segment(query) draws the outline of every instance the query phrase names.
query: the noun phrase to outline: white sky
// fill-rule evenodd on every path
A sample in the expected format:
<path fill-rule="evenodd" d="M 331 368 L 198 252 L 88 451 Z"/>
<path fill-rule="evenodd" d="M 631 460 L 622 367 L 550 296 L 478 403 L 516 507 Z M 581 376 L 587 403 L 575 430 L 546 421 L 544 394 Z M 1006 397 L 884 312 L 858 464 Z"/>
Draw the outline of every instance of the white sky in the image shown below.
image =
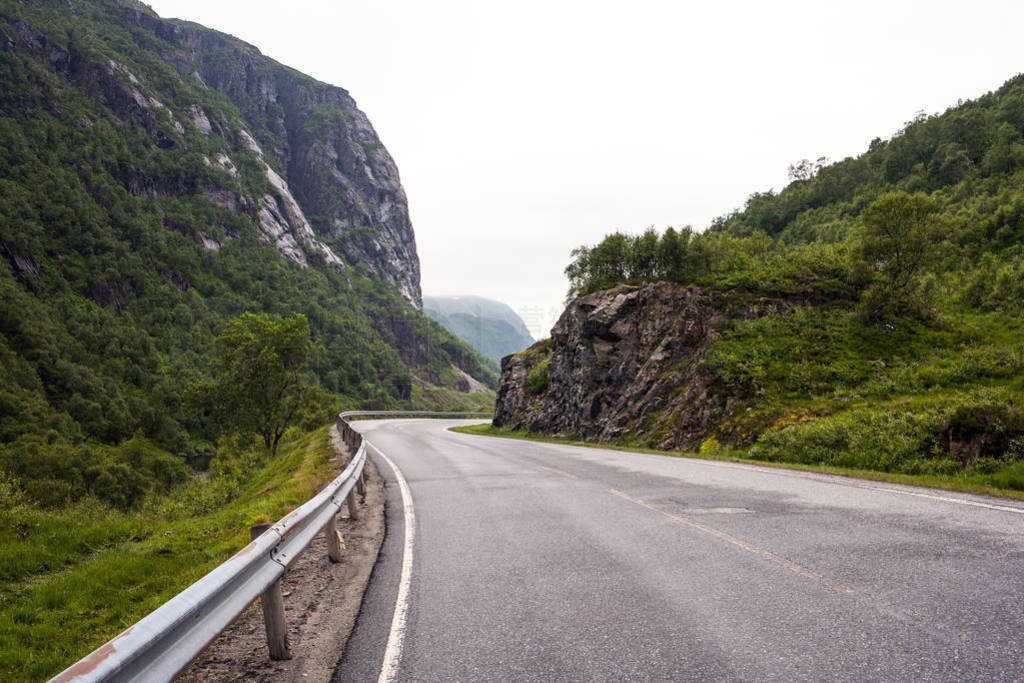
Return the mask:
<path fill-rule="evenodd" d="M 403 1 L 255 0 L 154 0 L 150 4 L 161 16 L 187 18 L 246 40 L 274 59 L 349 91 L 369 118 L 399 167 L 417 237 L 425 295 L 474 294 L 520 305 L 560 306 L 568 286 L 562 273 L 573 247 L 597 242 L 610 231 L 690 225 L 702 230 L 715 217 L 740 207 L 750 193 L 785 186 L 787 165 L 805 157 L 839 159 L 863 152 L 873 137 L 888 138 L 919 110 L 933 113 L 996 88 L 1024 68 L 1024 4 L 1016 0 L 898 0 L 742 2 L 523 0 L 499 3 L 482 0 Z"/>

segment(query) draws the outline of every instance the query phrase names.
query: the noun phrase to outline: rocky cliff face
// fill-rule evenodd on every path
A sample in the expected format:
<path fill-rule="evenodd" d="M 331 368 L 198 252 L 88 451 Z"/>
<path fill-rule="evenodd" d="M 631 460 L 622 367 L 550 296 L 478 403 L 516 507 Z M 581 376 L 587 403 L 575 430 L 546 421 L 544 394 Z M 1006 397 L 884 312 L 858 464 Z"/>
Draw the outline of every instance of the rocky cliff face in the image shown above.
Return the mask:
<path fill-rule="evenodd" d="M 662 282 L 639 286 L 621 285 L 573 300 L 554 327 L 550 342 L 543 342 L 522 353 L 504 357 L 494 419 L 496 426 L 550 433 L 564 433 L 603 442 L 633 441 L 669 450 L 696 448 L 721 425 L 724 419 L 740 407 L 739 398 L 702 362 L 718 327 L 731 315 L 757 315 L 756 309 L 726 307 L 714 293 Z"/>
<path fill-rule="evenodd" d="M 132 64 L 80 50 L 24 20 L 11 20 L 0 34 L 0 48 L 32 55 L 89 93 L 119 120 L 145 128 L 160 149 L 186 154 L 199 148 L 217 148 L 217 153 L 203 155 L 204 163 L 213 171 L 204 178 L 183 178 L 175 187 L 125 168 L 119 173 L 132 193 L 176 195 L 199 192 L 221 208 L 246 214 L 261 232 L 261 240 L 275 245 L 282 255 L 304 266 L 344 268 L 353 264 L 388 280 L 414 307 L 421 307 L 419 263 L 407 203 L 396 166 L 368 120 L 347 91 L 317 81 L 262 55 L 258 49 L 237 39 L 194 24 L 160 19 L 147 7 L 131 0 L 101 0 L 91 3 L 67 3 L 66 12 L 102 12 L 102 20 L 128 27 L 139 54 L 156 54 L 185 78 L 182 86 L 153 79 L 152 63 Z M 202 233 L 195 238 L 213 250 L 219 248 L 220 240 Z M 223 97 L 234 106 L 223 107 Z"/>
<path fill-rule="evenodd" d="M 362 264 L 369 272 L 387 277 L 407 300 L 421 307 L 419 262 L 405 194 L 400 183 L 398 169 L 363 112 L 345 89 L 321 83 L 261 55 L 257 48 L 216 32 L 191 24 L 156 21 L 143 12 L 132 10 L 133 19 L 172 43 L 176 49 L 164 56 L 183 73 L 188 73 L 227 96 L 241 111 L 253 130 L 237 132 L 250 149 L 250 133 L 271 169 L 277 169 L 276 198 L 284 197 L 288 189 L 307 215 L 295 221 L 286 211 L 291 226 L 300 225 L 353 264 Z"/>

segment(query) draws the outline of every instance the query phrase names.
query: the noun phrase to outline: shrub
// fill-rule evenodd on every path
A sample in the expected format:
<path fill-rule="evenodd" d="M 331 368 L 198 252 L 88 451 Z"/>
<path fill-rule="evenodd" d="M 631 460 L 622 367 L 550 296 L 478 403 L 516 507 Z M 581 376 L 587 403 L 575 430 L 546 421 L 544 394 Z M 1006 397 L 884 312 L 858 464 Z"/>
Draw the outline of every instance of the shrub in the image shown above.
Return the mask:
<path fill-rule="evenodd" d="M 987 480 L 990 485 L 1000 488 L 1024 491 L 1024 461 L 1018 461 L 1000 471 L 988 475 Z"/>
<path fill-rule="evenodd" d="M 114 462 L 95 466 L 89 469 L 86 474 L 90 482 L 90 491 L 99 498 L 109 504 L 120 509 L 126 509 L 130 507 L 144 494 L 149 490 L 148 482 L 143 476 L 123 463 Z"/>
<path fill-rule="evenodd" d="M 998 461 L 1014 461 L 1024 456 L 1024 414 L 1005 404 L 983 403 L 962 405 L 952 413 L 947 421 L 940 425 L 935 434 L 935 451 L 955 459 L 963 464 L 974 463 L 977 469 L 979 459 Z"/>
<path fill-rule="evenodd" d="M 49 478 L 30 478 L 24 484 L 25 495 L 40 507 L 46 509 L 53 509 L 61 507 L 76 499 L 72 485 L 67 481 Z"/>
<path fill-rule="evenodd" d="M 917 473 L 922 471 L 922 457 L 928 449 L 938 416 L 924 410 L 916 412 L 866 410 L 868 411 L 843 413 L 770 431 L 762 435 L 750 450 L 750 457 L 763 460 L 815 464 L 893 472 Z"/>
<path fill-rule="evenodd" d="M 531 394 L 537 395 L 547 391 L 549 380 L 549 357 L 546 357 L 531 368 L 526 379 L 526 387 Z"/>
<path fill-rule="evenodd" d="M 0 510 L 9 509 L 23 502 L 25 494 L 21 485 L 12 475 L 0 468 Z"/>

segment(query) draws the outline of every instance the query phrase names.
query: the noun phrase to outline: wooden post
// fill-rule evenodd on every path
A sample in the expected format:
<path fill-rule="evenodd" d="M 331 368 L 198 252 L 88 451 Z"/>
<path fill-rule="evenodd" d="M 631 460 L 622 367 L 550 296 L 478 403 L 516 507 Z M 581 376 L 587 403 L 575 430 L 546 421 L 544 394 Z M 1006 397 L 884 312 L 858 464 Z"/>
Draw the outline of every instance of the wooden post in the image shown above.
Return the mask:
<path fill-rule="evenodd" d="M 366 490 L 365 480 L 366 476 L 365 469 L 365 463 L 364 466 L 360 473 L 359 477 L 357 479 L 357 487 L 358 493 L 365 496 Z"/>
<path fill-rule="evenodd" d="M 342 552 L 344 549 L 344 541 L 340 533 L 337 529 L 335 515 L 331 515 L 324 529 L 327 541 L 328 557 L 329 561 L 333 563 L 338 563 L 342 561 Z"/>
<path fill-rule="evenodd" d="M 350 491 L 347 498 L 347 502 L 349 514 L 349 518 L 353 520 L 359 520 L 358 502 L 356 496 L 355 486 Z"/>
<path fill-rule="evenodd" d="M 279 578 L 261 594 L 261 602 L 269 653 L 271 660 L 290 660 L 292 656 L 287 631 L 280 581 Z M 270 524 L 257 524 L 250 528 L 251 538 L 254 540 L 270 527 Z"/>

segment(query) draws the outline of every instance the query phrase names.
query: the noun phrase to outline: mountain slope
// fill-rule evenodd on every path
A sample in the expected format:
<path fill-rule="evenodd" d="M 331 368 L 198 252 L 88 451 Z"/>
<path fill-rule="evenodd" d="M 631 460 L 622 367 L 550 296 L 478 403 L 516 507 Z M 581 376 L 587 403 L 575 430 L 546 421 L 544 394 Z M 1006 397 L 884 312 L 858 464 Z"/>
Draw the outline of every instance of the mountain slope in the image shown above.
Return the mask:
<path fill-rule="evenodd" d="M 510 307 L 503 303 L 475 296 L 458 296 L 454 297 L 423 297 L 423 312 L 487 357 L 499 362 L 505 355 L 522 350 L 534 342 L 522 320 Z"/>
<path fill-rule="evenodd" d="M 185 399 L 187 385 L 206 371 L 212 340 L 228 319 L 245 311 L 306 315 L 321 349 L 311 367 L 320 383 L 349 406 L 428 406 L 439 400 L 455 406 L 464 401 L 454 388 L 463 371 L 490 385 L 495 378 L 473 351 L 420 313 L 419 267 L 404 197 L 393 162 L 349 94 L 275 63 L 244 42 L 192 24 L 162 21 L 141 3 L 106 0 L 0 2 L 0 308 L 0 464 L 53 481 L 68 477 L 65 457 L 51 454 L 57 446 L 115 445 L 137 434 L 181 458 L 208 455 L 211 437 Z M 77 491 L 92 484 L 72 482 Z"/>

